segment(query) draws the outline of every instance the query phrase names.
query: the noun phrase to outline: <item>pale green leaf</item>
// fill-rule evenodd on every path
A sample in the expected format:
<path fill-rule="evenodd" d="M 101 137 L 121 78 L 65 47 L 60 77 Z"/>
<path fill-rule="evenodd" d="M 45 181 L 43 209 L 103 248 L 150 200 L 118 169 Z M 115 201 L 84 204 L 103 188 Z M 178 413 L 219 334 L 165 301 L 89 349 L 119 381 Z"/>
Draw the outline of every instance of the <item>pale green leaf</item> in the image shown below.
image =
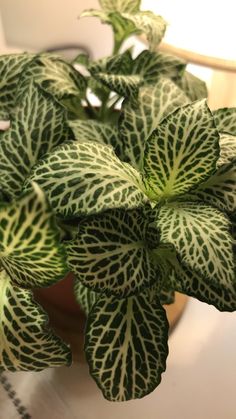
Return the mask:
<path fill-rule="evenodd" d="M 141 0 L 99 0 L 102 9 L 108 12 L 119 11 L 117 12 L 131 13 L 135 13 L 139 11 Z"/>
<path fill-rule="evenodd" d="M 229 163 L 234 159 L 236 158 L 236 136 L 235 136 L 228 134 L 220 134 L 220 157 L 218 161 L 217 160 L 217 165 L 218 167 L 222 165 L 222 164 Z"/>
<path fill-rule="evenodd" d="M 67 271 L 64 248 L 59 242 L 59 232 L 56 226 L 55 220 L 52 212 L 43 193 L 36 184 L 30 193 L 26 194 L 10 204 L 6 204 L 0 207 L 0 256 L 2 265 L 9 275 L 13 283 L 25 288 L 49 286 L 63 278 Z"/>
<path fill-rule="evenodd" d="M 112 401 L 123 401 L 143 397 L 155 389 L 161 381 L 161 373 L 165 371 L 168 352 L 167 340 L 168 336 L 168 324 L 165 312 L 160 303 L 151 303 L 149 294 L 144 293 L 139 295 L 120 300 L 114 297 L 101 297 L 95 305 L 89 315 L 86 330 L 85 351 L 91 374 L 101 389 L 105 398 Z"/>
<path fill-rule="evenodd" d="M 8 275 L 3 271 L 0 275 L 0 368 L 9 371 L 40 371 L 49 367 L 57 367 L 71 364 L 71 353 L 69 347 L 47 327 L 48 321 L 46 313 L 34 302 L 32 293 L 27 290 L 21 289 L 12 285 Z"/>
<path fill-rule="evenodd" d="M 184 92 L 190 99 L 191 101 L 195 101 L 201 99 L 207 98 L 208 97 L 208 93 L 206 83 L 197 77 L 190 73 L 186 71 L 183 74 L 182 78 L 178 78 L 176 81 L 177 84 Z"/>
<path fill-rule="evenodd" d="M 28 91 L 16 108 L 14 114 L 14 118 L 11 122 L 10 128 L 1 136 L 0 149 L 0 184 L 2 189 L 11 197 L 18 196 L 22 189 L 22 185 L 31 168 L 43 155 L 62 142 L 69 139 L 71 130 L 66 126 L 66 111 L 49 96 L 40 89 L 31 81 L 28 87 Z"/>
<path fill-rule="evenodd" d="M 125 102 L 122 108 L 122 114 L 119 123 L 120 138 L 123 144 L 124 144 L 126 157 L 131 164 L 140 170 L 142 170 L 144 149 L 146 142 L 152 132 L 168 114 L 172 112 L 177 108 L 188 103 L 188 99 L 183 93 L 170 79 L 160 77 L 155 85 L 144 86 L 139 89 L 139 93 L 137 101 L 133 102 L 132 100 Z"/>
<path fill-rule="evenodd" d="M 217 207 L 222 210 L 232 212 L 236 210 L 236 155 L 230 163 L 222 164 L 214 174 L 204 182 L 199 185 L 196 189 L 192 190 L 189 196 L 196 197 L 202 201 Z"/>
<path fill-rule="evenodd" d="M 74 295 L 77 302 L 86 315 L 88 315 L 92 309 L 93 306 L 99 298 L 100 298 L 101 294 L 93 291 L 82 284 L 79 280 L 75 280 L 74 285 Z"/>
<path fill-rule="evenodd" d="M 236 107 L 232 107 L 234 108 L 221 108 L 217 110 L 213 111 L 213 116 L 218 130 L 223 133 L 227 133 L 236 136 Z"/>
<path fill-rule="evenodd" d="M 93 216 L 84 221 L 79 224 L 79 229 L 77 238 L 66 243 L 67 257 L 68 265 L 70 269 L 81 283 L 97 292 L 103 292 L 109 295 L 115 295 L 120 298 L 140 292 L 141 289 L 148 287 L 155 281 L 160 282 L 160 272 L 153 262 L 151 250 L 153 246 L 157 247 L 159 243 L 159 237 L 157 233 L 148 228 L 148 223 L 143 217 L 141 210 L 135 210 L 129 211 L 117 209 Z"/>
<path fill-rule="evenodd" d="M 22 54 L 18 54 L 0 55 L 0 99 L 1 107 L 7 112 L 11 112 L 15 105 L 16 96 L 16 92 L 21 74 L 24 68 L 29 61 L 31 61 L 34 56 L 33 54 L 24 53 Z"/>
<path fill-rule="evenodd" d="M 133 23 L 137 31 L 146 35 L 150 50 L 154 51 L 161 41 L 165 33 L 166 29 L 166 23 L 164 19 L 160 16 L 155 14 L 150 11 L 141 11 L 134 14 L 128 13 L 122 13 L 121 16 L 126 19 Z"/>
<path fill-rule="evenodd" d="M 111 147 L 91 141 L 82 143 L 74 141 L 58 147 L 48 155 L 32 170 L 31 174 L 26 183 L 26 189 L 30 181 L 35 181 L 44 189 L 48 197 L 50 203 L 56 213 L 66 217 L 77 216 L 83 214 L 91 214 L 114 208 L 134 208 L 143 204 L 146 200 L 145 190 L 139 173 L 129 165 L 120 161 L 115 154 Z"/>
<path fill-rule="evenodd" d="M 155 192 L 157 197 L 178 195 L 188 191 L 189 189 L 207 179 L 215 170 L 217 161 L 219 157 L 219 134 L 215 127 L 211 113 L 205 101 L 198 101 L 182 107 L 178 109 L 166 118 L 153 133 L 146 143 L 144 165 L 144 171 L 149 184 Z"/>
<path fill-rule="evenodd" d="M 233 254 L 232 245 L 232 238 L 230 234 L 230 222 L 223 213 L 213 207 L 208 206 L 200 203 L 184 202 L 172 202 L 161 206 L 157 215 L 156 223 L 160 230 L 160 236 L 161 242 L 173 244 L 180 258 L 181 262 L 188 267 L 197 271 L 204 277 L 209 278 L 213 285 L 218 286 L 230 286 L 235 279 Z"/>

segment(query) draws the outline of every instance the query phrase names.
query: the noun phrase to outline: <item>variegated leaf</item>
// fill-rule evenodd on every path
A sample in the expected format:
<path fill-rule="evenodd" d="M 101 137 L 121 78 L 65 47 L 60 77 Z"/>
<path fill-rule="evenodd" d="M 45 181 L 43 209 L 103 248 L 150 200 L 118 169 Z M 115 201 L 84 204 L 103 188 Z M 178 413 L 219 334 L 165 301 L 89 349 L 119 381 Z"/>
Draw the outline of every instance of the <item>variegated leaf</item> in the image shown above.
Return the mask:
<path fill-rule="evenodd" d="M 222 164 L 229 163 L 234 159 L 236 158 L 236 136 L 233 136 L 229 134 L 220 134 L 220 157 L 218 161 L 217 160 L 217 165 L 219 168 Z"/>
<path fill-rule="evenodd" d="M 168 324 L 165 312 L 160 303 L 151 303 L 149 294 L 144 293 L 139 295 L 120 300 L 114 297 L 101 297 L 95 305 L 89 315 L 86 330 L 85 351 L 91 374 L 101 389 L 105 398 L 112 401 L 123 401 L 143 397 L 155 389 L 161 380 L 161 375 L 166 367 L 166 358 L 168 354 Z"/>
<path fill-rule="evenodd" d="M 145 83 L 150 84 L 155 84 L 160 76 L 168 77 L 172 79 L 177 79 L 182 76 L 182 74 L 187 64 L 181 59 L 176 57 L 169 54 L 158 52 L 152 52 L 148 50 L 143 50 L 134 61 L 132 70 L 133 74 L 139 74 L 144 78 Z"/>
<path fill-rule="evenodd" d="M 7 274 L 3 271 L 0 275 L 0 368 L 9 371 L 40 371 L 49 367 L 58 367 L 62 365 L 71 365 L 71 353 L 69 347 L 47 327 L 48 319 L 46 314 L 39 305 L 34 302 L 32 292 L 13 286 Z"/>
<path fill-rule="evenodd" d="M 27 288 L 49 286 L 63 278 L 68 270 L 66 265 L 65 252 L 63 247 L 59 242 L 59 234 L 52 211 L 49 207 L 46 199 L 43 193 L 36 184 L 34 190 L 11 203 L 0 207 L 0 256 L 2 265 L 11 278 L 12 283 Z"/>
<path fill-rule="evenodd" d="M 67 100 L 72 97 L 75 97 L 79 99 L 84 96 L 86 85 L 86 80 L 73 66 L 54 55 L 50 54 L 41 54 L 43 55 L 38 55 L 29 62 L 22 75 L 17 91 L 17 100 L 21 102 L 21 97 L 28 93 L 28 87 L 32 80 L 46 92 L 52 95 L 54 99 L 58 100 L 63 105 L 63 100 Z"/>
<path fill-rule="evenodd" d="M 219 134 L 215 127 L 211 113 L 205 101 L 198 101 L 182 107 L 178 109 L 166 118 L 153 133 L 146 143 L 144 163 L 144 172 L 149 184 L 155 192 L 157 197 L 178 195 L 187 192 L 189 189 L 207 179 L 216 169 L 216 163 L 219 157 Z"/>
<path fill-rule="evenodd" d="M 133 96 L 137 95 L 138 91 L 138 89 L 142 83 L 142 78 L 138 75 L 127 75 L 119 74 L 117 75 L 101 73 L 97 73 L 94 77 L 103 84 L 111 90 L 117 92 L 120 96 L 125 97 Z"/>
<path fill-rule="evenodd" d="M 27 188 L 30 181 L 35 181 L 44 189 L 55 212 L 65 217 L 77 216 L 83 214 L 91 214 L 114 208 L 134 208 L 142 205 L 146 198 L 144 186 L 139 173 L 129 165 L 120 161 L 115 154 L 111 147 L 93 142 L 76 142 L 74 141 L 58 147 L 48 155 L 32 170 L 31 174 L 26 183 L 25 187 Z"/>
<path fill-rule="evenodd" d="M 133 61 L 131 53 L 132 52 L 128 49 L 123 53 L 110 56 L 91 62 L 89 66 L 89 71 L 93 74 L 101 73 L 112 74 L 123 74 L 130 75 L 132 72 L 133 65 Z"/>
<path fill-rule="evenodd" d="M 159 284 L 155 283 L 149 288 L 149 292 L 151 297 L 151 302 L 154 302 L 159 301 L 162 306 L 165 305 L 169 305 L 174 303 L 175 299 L 175 291 L 173 286 L 171 282 L 169 281 L 168 281 L 167 285 L 165 280 L 165 285 L 162 285 L 161 289 Z"/>
<path fill-rule="evenodd" d="M 174 303 L 175 301 L 175 293 L 174 289 L 170 288 L 165 288 L 164 286 L 161 290 L 160 297 L 159 296 L 161 305 L 169 305 Z"/>
<path fill-rule="evenodd" d="M 150 229 L 140 210 L 135 210 L 129 211 L 117 209 L 93 216 L 80 223 L 77 239 L 67 242 L 66 246 L 68 266 L 81 283 L 97 292 L 103 292 L 109 295 L 115 295 L 120 298 L 140 292 L 144 287 L 149 287 L 154 281 L 161 282 L 160 273 L 153 263 L 151 248 L 155 244 L 156 248 L 159 243 L 159 238 L 158 234 Z"/>
<path fill-rule="evenodd" d="M 150 11 L 141 11 L 134 14 L 128 13 L 121 13 L 121 16 L 133 23 L 137 31 L 146 35 L 150 50 L 154 52 L 161 41 L 165 33 L 166 29 L 166 23 L 164 19 L 160 16 L 155 14 Z"/>
<path fill-rule="evenodd" d="M 122 158 L 123 154 L 122 145 L 119 136 L 118 128 L 115 126 L 108 123 L 104 123 L 99 121 L 93 120 L 88 120 L 84 121 L 80 120 L 73 120 L 68 122 L 69 127 L 72 129 L 75 139 L 81 141 L 87 140 L 90 141 L 96 141 L 99 143 L 110 145 L 114 150 L 118 157 Z"/>
<path fill-rule="evenodd" d="M 154 129 L 156 128 L 163 118 L 180 106 L 187 104 L 188 100 L 181 90 L 169 79 L 160 77 L 155 85 L 144 86 L 139 89 L 139 93 L 137 101 L 128 101 L 123 105 L 122 114 L 119 123 L 120 138 L 125 148 L 125 153 L 128 160 L 132 165 L 140 170 L 142 170 L 144 149 L 146 141 Z"/>
<path fill-rule="evenodd" d="M 180 265 L 176 259 L 175 264 L 172 258 L 172 263 L 174 267 L 169 277 L 173 287 L 178 291 L 182 293 L 186 294 L 208 304 L 213 305 L 220 311 L 224 311 L 231 312 L 236 310 L 236 287 L 235 283 L 227 285 L 217 286 L 208 281 L 198 272 L 190 269 L 185 266 Z"/>
<path fill-rule="evenodd" d="M 65 110 L 48 95 L 39 89 L 32 80 L 28 87 L 28 91 L 14 112 L 14 118 L 11 122 L 10 128 L 2 135 L 0 145 L 0 184 L 3 190 L 11 197 L 18 196 L 22 189 L 22 185 L 31 168 L 43 155 L 62 142 L 69 139 L 71 131 L 66 125 L 66 115 Z"/>
<path fill-rule="evenodd" d="M 183 74 L 182 78 L 176 79 L 176 83 L 184 92 L 190 99 L 191 101 L 195 101 L 201 99 L 207 98 L 208 97 L 208 93 L 206 83 L 197 77 L 190 73 L 186 71 Z"/>
<path fill-rule="evenodd" d="M 229 212 L 232 212 L 236 210 L 236 155 L 230 163 L 222 164 L 218 169 L 213 175 L 195 189 L 191 191 L 192 193 L 188 196 L 196 197 L 200 199 L 200 200 L 217 207 L 222 210 L 225 210 Z"/>
<path fill-rule="evenodd" d="M 18 54 L 0 55 L 0 99 L 1 107 L 3 107 L 6 112 L 11 112 L 15 105 L 16 93 L 19 81 L 20 76 L 24 68 L 29 61 L 31 61 L 34 55 L 28 53 Z"/>
<path fill-rule="evenodd" d="M 158 212 L 156 221 L 157 225 L 160 229 L 160 234 L 161 242 L 172 244 L 184 265 L 199 272 L 204 277 L 209 278 L 213 285 L 218 286 L 230 286 L 235 279 L 233 254 L 232 245 L 232 238 L 229 232 L 230 228 L 230 222 L 223 213 L 213 207 L 198 203 L 186 202 L 172 202 L 161 206 Z"/>
<path fill-rule="evenodd" d="M 86 315 L 89 315 L 90 311 L 91 311 L 93 306 L 99 298 L 100 298 L 101 294 L 93 291 L 85 286 L 78 280 L 75 279 L 74 286 L 74 292 L 75 298 L 77 302 Z"/>
<path fill-rule="evenodd" d="M 5 109 L 4 104 L 5 103 L 1 103 L 0 114 L 0 134 L 3 129 L 2 126 L 2 125 L 3 120 L 5 123 L 10 120 L 10 116 L 7 110 Z"/>
<path fill-rule="evenodd" d="M 221 108 L 217 110 L 213 111 L 213 116 L 218 130 L 223 133 L 227 133 L 236 136 L 236 107 L 232 107 L 234 108 Z"/>
<path fill-rule="evenodd" d="M 119 11 L 119 12 L 130 13 L 135 13 L 139 11 L 140 5 L 141 0 L 99 0 L 102 9 L 108 12 Z"/>

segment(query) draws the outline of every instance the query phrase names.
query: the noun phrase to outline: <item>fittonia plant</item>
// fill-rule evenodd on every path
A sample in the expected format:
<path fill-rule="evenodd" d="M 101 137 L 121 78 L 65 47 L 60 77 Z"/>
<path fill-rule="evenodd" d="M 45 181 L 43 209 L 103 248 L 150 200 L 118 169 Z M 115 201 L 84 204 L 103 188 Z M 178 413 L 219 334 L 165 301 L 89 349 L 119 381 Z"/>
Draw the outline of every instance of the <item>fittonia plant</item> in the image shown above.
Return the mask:
<path fill-rule="evenodd" d="M 166 367 L 168 324 L 163 304 L 173 302 L 176 290 L 199 299 L 223 311 L 236 310 L 235 244 L 236 192 L 236 109 L 222 109 L 212 112 L 207 108 L 205 84 L 188 73 L 181 59 L 156 51 L 165 31 L 165 21 L 159 16 L 138 10 L 140 1 L 130 0 L 100 1 L 102 11 L 86 11 L 84 15 L 95 15 L 112 26 L 114 33 L 114 54 L 95 63 L 82 54 L 75 60 L 88 69 L 86 77 L 60 57 L 47 54 L 4 55 L 0 60 L 0 113 L 2 119 L 11 119 L 10 129 L 0 133 L 0 183 L 1 187 L 0 234 L 1 277 L 0 286 L 0 366 L 3 371 L 37 370 L 71 363 L 70 348 L 46 326 L 46 315 L 32 298 L 32 288 L 51 286 L 71 271 L 75 274 L 75 296 L 87 314 L 85 350 L 91 373 L 107 399 L 119 401 L 143 397 L 157 386 Z M 134 57 L 131 49 L 119 51 L 128 35 L 144 32 L 151 48 Z M 101 100 L 101 106 L 95 108 L 89 99 L 89 89 Z M 116 103 L 124 98 L 120 109 L 116 110 Z"/>

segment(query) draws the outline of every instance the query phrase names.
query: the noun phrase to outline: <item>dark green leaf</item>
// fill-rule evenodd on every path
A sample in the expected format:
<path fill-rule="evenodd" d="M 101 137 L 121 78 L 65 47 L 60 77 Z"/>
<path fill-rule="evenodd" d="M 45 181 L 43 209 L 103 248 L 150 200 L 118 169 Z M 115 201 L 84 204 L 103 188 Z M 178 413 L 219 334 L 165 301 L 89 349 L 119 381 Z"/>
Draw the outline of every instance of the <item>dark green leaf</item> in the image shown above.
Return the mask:
<path fill-rule="evenodd" d="M 207 98 L 208 97 L 208 93 L 207 88 L 205 82 L 200 79 L 192 74 L 186 71 L 185 71 L 182 77 L 176 80 L 177 85 L 179 86 L 190 99 L 191 101 L 195 101 L 201 99 Z"/>
<path fill-rule="evenodd" d="M 165 371 L 168 352 L 167 340 L 168 336 L 168 324 L 165 312 L 160 303 L 151 303 L 149 294 L 144 294 L 120 300 L 113 298 L 101 297 L 95 305 L 89 315 L 86 330 L 85 351 L 91 374 L 101 389 L 105 398 L 112 401 L 123 401 L 143 397 L 155 389 L 161 381 L 161 373 Z"/>
<path fill-rule="evenodd" d="M 83 284 L 97 292 L 103 292 L 109 295 L 112 294 L 121 298 L 129 295 L 136 294 L 145 287 L 149 287 L 154 281 L 159 281 L 159 287 L 161 279 L 158 266 L 154 266 L 151 250 L 153 246 L 157 247 L 159 243 L 159 237 L 155 230 L 153 233 L 148 227 L 148 223 L 143 218 L 142 212 L 138 210 L 127 211 L 123 210 L 113 210 L 99 215 L 90 217 L 86 220 L 81 222 L 79 226 L 78 238 L 66 243 L 68 265 L 70 269 Z"/>
<path fill-rule="evenodd" d="M 124 145 L 127 159 L 132 165 L 140 170 L 143 164 L 143 157 L 145 144 L 152 131 L 157 128 L 163 118 L 180 106 L 184 105 L 189 102 L 187 98 L 183 93 L 172 81 L 166 78 L 159 78 L 155 85 L 144 86 L 139 89 L 139 93 L 137 101 L 133 102 L 132 100 L 125 102 L 123 106 L 122 113 L 119 123 L 120 138 Z"/>
<path fill-rule="evenodd" d="M 230 223 L 223 213 L 212 207 L 200 203 L 184 202 L 173 202 L 161 206 L 157 213 L 156 223 L 160 230 L 160 236 L 161 242 L 172 244 L 175 248 L 183 264 L 192 269 L 199 272 L 203 276 L 208 278 L 216 286 L 231 286 L 235 279 L 233 254 L 232 245 L 232 238 L 229 232 L 230 228 Z"/>
<path fill-rule="evenodd" d="M 53 147 L 70 138 L 71 132 L 66 125 L 66 111 L 48 95 L 39 89 L 32 80 L 28 87 L 28 92 L 22 99 L 21 104 L 18 105 L 14 113 L 14 118 L 11 122 L 11 127 L 1 136 L 0 149 L 0 185 L 10 197 L 16 197 L 21 191 L 24 180 L 29 173 L 32 166 L 46 153 L 50 151 Z"/>
<path fill-rule="evenodd" d="M 213 114 L 216 125 L 218 130 L 223 133 L 227 133 L 236 136 L 236 107 L 232 108 L 221 108 L 217 110 L 213 111 Z"/>

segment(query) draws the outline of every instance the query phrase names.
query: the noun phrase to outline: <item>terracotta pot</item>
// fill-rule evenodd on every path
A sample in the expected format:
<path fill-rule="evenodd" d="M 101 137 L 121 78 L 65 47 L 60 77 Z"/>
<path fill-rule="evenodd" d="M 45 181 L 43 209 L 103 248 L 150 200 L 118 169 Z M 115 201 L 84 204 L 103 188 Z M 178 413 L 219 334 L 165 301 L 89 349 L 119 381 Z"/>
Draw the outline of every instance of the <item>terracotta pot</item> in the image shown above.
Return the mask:
<path fill-rule="evenodd" d="M 49 288 L 43 288 L 35 290 L 34 293 L 35 298 L 46 311 L 49 317 L 49 324 L 62 339 L 71 345 L 74 362 L 80 362 L 84 361 L 83 345 L 84 337 L 84 329 L 86 320 L 86 316 L 80 308 L 75 299 L 73 292 L 73 281 L 74 275 L 70 272 L 65 278 L 56 284 Z M 180 318 L 187 302 L 187 296 L 177 293 L 176 294 L 175 303 L 170 305 L 165 306 L 170 327 L 170 332 L 172 331 Z"/>

